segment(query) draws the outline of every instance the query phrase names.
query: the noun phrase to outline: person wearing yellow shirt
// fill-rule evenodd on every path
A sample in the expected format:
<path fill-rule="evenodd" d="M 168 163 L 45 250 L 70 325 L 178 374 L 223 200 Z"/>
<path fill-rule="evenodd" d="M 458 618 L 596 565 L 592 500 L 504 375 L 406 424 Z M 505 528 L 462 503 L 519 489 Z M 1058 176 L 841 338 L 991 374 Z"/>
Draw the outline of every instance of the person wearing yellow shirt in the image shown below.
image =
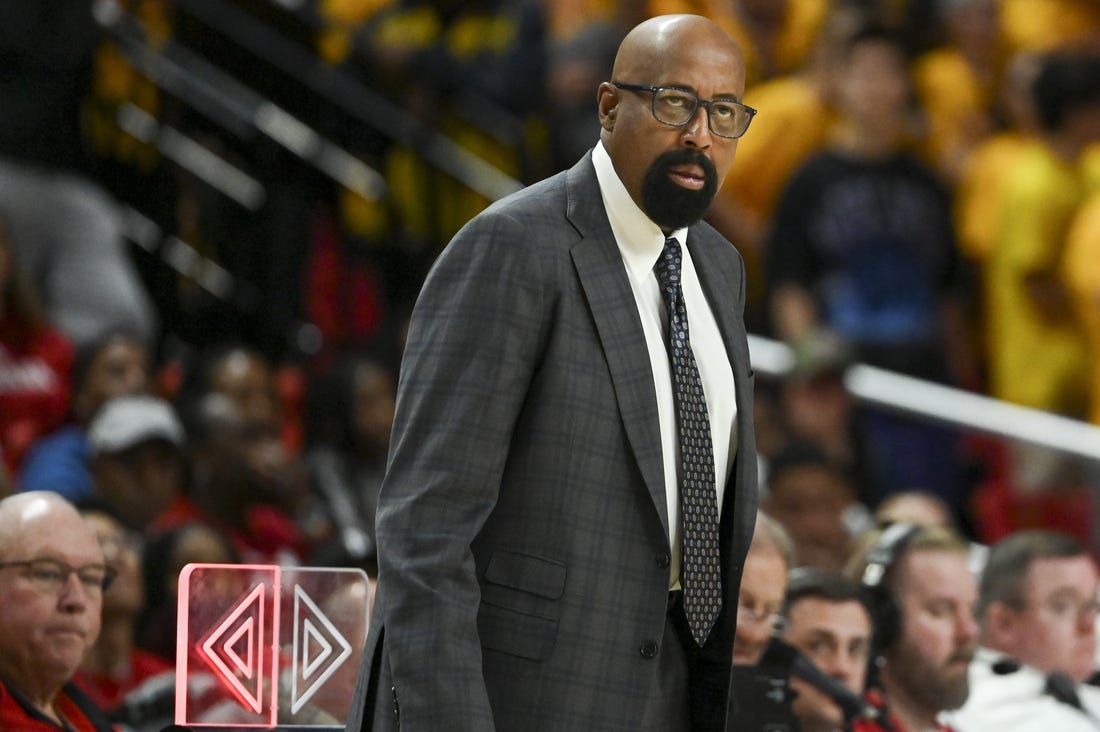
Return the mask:
<path fill-rule="evenodd" d="M 948 37 L 947 43 L 922 55 L 913 66 L 914 85 L 927 122 L 927 134 L 923 145 L 925 160 L 950 180 L 956 180 L 974 146 L 991 133 L 995 125 L 994 104 L 1003 60 L 999 48 L 999 22 L 997 0 L 944 0 L 944 19 Z"/>
<path fill-rule="evenodd" d="M 1079 165 L 1087 146 L 1100 139 L 1100 57 L 1091 54 L 1062 52 L 1045 57 L 1034 86 L 1036 108 L 1041 129 L 1040 144 L 1027 148 L 1004 184 L 1004 198 L 1000 206 L 996 238 L 985 268 L 986 282 L 990 392 L 996 397 L 1026 406 L 1074 415 L 1082 413 L 1086 389 L 1086 348 L 1084 334 L 1072 310 L 1062 264 L 1068 228 L 1086 192 Z"/>
<path fill-rule="evenodd" d="M 1094 0 L 1000 0 L 1002 15 L 1002 31 L 1005 42 L 1011 51 L 1025 50 L 1046 51 L 1069 45 L 1085 48 L 1100 43 L 1100 4 Z"/>
<path fill-rule="evenodd" d="M 1074 219 L 1067 241 L 1063 272 L 1073 297 L 1075 308 L 1087 338 L 1089 359 L 1089 407 L 1088 420 L 1100 426 L 1100 189 L 1087 199 Z"/>
<path fill-rule="evenodd" d="M 1067 240 L 1063 271 L 1074 299 L 1074 304 L 1088 340 L 1090 392 L 1089 420 L 1100 426 L 1100 142 L 1092 144 L 1085 153 L 1082 168 L 1089 195 L 1074 218 Z"/>
<path fill-rule="evenodd" d="M 998 218 L 998 209 L 1003 199 L 1002 185 L 1010 175 L 1020 154 L 1033 144 L 1038 130 L 1031 89 L 1039 69 L 1039 53 L 1021 52 L 1013 57 L 1008 64 L 1001 85 L 1001 104 L 1008 121 L 1006 128 L 989 136 L 977 144 L 961 167 L 960 175 L 955 187 L 955 223 L 960 250 L 964 256 L 979 264 L 985 260 L 993 246 Z"/>

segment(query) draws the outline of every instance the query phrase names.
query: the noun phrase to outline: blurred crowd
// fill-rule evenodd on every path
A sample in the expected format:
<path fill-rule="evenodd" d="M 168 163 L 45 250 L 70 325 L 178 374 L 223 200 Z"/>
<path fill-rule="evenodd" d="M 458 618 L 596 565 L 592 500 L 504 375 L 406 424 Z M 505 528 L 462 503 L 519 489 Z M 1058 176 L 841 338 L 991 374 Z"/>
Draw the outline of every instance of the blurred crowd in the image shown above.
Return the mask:
<path fill-rule="evenodd" d="M 1100 425 L 1100 3 L 1096 0 L 617 0 L 228 0 L 213 4 L 245 12 L 248 25 L 220 24 L 189 0 L 58 1 L 6 9 L 0 32 L 0 492 L 56 491 L 93 516 L 104 548 L 130 575 L 104 596 L 104 651 L 87 659 L 99 702 L 109 708 L 174 656 L 176 574 L 189 561 L 238 561 L 374 568 L 374 505 L 385 465 L 405 321 L 427 267 L 453 234 L 490 199 L 441 163 L 445 139 L 525 184 L 570 165 L 597 141 L 596 90 L 626 29 L 654 13 L 698 12 L 722 24 L 744 46 L 749 78 L 744 102 L 760 110 L 708 219 L 746 256 L 750 275 L 749 328 L 792 345 L 794 368 L 784 379 L 757 381 L 757 425 L 764 507 L 788 531 L 799 555 L 835 571 L 848 560 L 854 538 L 891 510 L 930 512 L 968 538 L 990 544 L 1022 528 L 1057 528 L 1095 551 L 1097 469 L 1058 454 L 902 418 L 856 404 L 842 381 L 847 367 L 858 361 Z M 131 47 L 103 30 L 119 13 L 137 20 L 153 53 L 187 47 L 262 94 L 305 126 L 379 171 L 387 186 L 377 198 L 346 186 L 302 156 L 215 110 L 137 66 Z M 169 131 L 260 181 L 265 195 L 254 208 L 232 200 L 165 150 Z M 248 42 L 265 30 L 307 51 L 317 64 L 290 76 Z M 158 122 L 161 135 L 142 138 L 119 123 L 137 109 Z M 164 235 L 151 245 L 134 241 L 133 212 Z M 197 273 L 204 267 L 223 273 L 230 285 L 215 292 Z M 349 89 L 381 102 L 350 113 Z"/>

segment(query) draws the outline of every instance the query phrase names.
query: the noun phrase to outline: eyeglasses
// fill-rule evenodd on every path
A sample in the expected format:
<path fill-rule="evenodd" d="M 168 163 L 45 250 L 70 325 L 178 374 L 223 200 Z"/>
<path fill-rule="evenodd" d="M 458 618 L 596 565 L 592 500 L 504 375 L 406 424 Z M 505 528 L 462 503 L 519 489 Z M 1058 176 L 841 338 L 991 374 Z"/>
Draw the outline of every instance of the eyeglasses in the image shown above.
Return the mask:
<path fill-rule="evenodd" d="M 781 613 L 762 608 L 750 607 L 739 602 L 737 606 L 737 621 L 739 625 L 751 624 L 768 626 L 773 634 L 780 634 L 785 626 L 785 619 Z"/>
<path fill-rule="evenodd" d="M 657 121 L 670 126 L 681 127 L 687 125 L 693 118 L 700 105 L 708 110 L 709 129 L 717 136 L 733 139 L 739 138 L 746 132 L 757 110 L 741 103 L 731 100 L 704 100 L 688 90 L 672 87 L 660 87 L 612 82 L 614 86 L 624 90 L 638 92 L 648 92 L 652 94 L 652 114 Z"/>
<path fill-rule="evenodd" d="M 1096 598 L 1081 598 L 1075 595 L 1055 595 L 1039 602 L 1038 606 L 1046 610 L 1059 621 L 1075 621 L 1080 620 L 1093 622 L 1097 617 L 1100 606 Z"/>
<path fill-rule="evenodd" d="M 80 582 L 87 591 L 98 592 L 105 591 L 115 578 L 115 573 L 111 568 L 101 564 L 91 564 L 80 567 L 74 567 L 58 560 L 48 559 L 35 559 L 22 561 L 0 562 L 0 569 L 15 568 L 22 568 L 26 579 L 40 591 L 54 593 L 60 591 L 68 581 L 70 575 L 75 574 Z"/>

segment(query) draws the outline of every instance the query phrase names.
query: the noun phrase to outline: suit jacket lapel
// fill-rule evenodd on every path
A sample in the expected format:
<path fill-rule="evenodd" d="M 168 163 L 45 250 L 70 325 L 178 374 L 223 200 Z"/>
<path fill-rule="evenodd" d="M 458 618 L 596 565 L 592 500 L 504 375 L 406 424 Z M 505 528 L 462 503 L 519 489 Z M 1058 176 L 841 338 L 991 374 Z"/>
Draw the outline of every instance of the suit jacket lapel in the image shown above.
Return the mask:
<path fill-rule="evenodd" d="M 658 412 L 649 355 L 637 307 L 621 256 L 603 206 L 597 179 L 589 154 L 570 170 L 567 177 L 568 217 L 583 238 L 570 251 L 610 370 L 612 383 L 626 432 L 643 478 L 667 534 L 668 526 Z"/>

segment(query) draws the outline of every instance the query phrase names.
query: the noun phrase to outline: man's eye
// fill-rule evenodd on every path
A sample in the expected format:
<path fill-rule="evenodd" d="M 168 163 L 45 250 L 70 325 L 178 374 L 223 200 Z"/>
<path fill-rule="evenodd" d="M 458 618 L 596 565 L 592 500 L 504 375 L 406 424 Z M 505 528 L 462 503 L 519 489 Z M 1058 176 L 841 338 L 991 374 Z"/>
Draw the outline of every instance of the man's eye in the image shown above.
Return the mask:
<path fill-rule="evenodd" d="M 667 106 L 674 107 L 681 107 L 690 106 L 689 97 L 679 94 L 667 93 L 661 97 L 661 102 Z"/>
<path fill-rule="evenodd" d="M 31 577 L 36 580 L 44 582 L 59 582 L 63 581 L 63 575 L 59 570 L 50 568 L 40 567 L 36 567 L 31 569 Z"/>
<path fill-rule="evenodd" d="M 78 576 L 81 583 L 86 587 L 92 589 L 100 589 L 104 583 L 104 575 L 97 573 L 81 573 Z"/>
<path fill-rule="evenodd" d="M 1070 614 L 1076 610 L 1075 604 L 1067 600 L 1055 600 L 1050 603 L 1050 607 L 1054 614 L 1061 616 L 1065 616 Z"/>
<path fill-rule="evenodd" d="M 714 104 L 711 108 L 712 114 L 717 117 L 724 119 L 731 119 L 735 117 L 737 113 L 736 108 L 731 105 L 723 104 Z"/>

